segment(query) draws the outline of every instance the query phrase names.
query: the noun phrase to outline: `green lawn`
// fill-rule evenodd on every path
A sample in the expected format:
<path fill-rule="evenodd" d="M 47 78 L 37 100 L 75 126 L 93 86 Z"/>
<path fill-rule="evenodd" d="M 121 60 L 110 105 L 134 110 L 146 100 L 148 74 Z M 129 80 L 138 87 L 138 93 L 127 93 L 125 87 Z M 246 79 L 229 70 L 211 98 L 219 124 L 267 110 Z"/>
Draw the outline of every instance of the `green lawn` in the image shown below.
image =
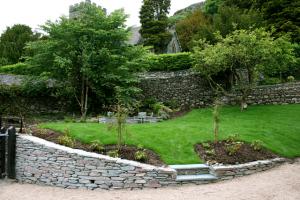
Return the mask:
<path fill-rule="evenodd" d="M 238 107 L 224 107 L 221 112 L 220 138 L 225 138 L 233 134 L 239 134 L 241 139 L 248 142 L 255 140 L 259 140 L 263 141 L 265 147 L 282 156 L 291 158 L 300 156 L 300 105 L 287 105 L 277 106 L 273 105 L 261 106 L 250 106 L 248 110 L 241 113 Z M 144 124 L 128 125 L 128 134 L 126 137 L 126 144 L 133 145 L 142 145 L 146 148 L 151 149 L 158 153 L 167 164 L 175 164 L 198 163 L 204 162 L 194 153 L 193 145 L 197 143 L 209 140 L 213 140 L 212 119 L 211 109 L 199 109 L 192 111 L 186 115 L 176 119 L 154 124 Z M 62 123 L 49 123 L 41 124 L 41 127 L 51 129 L 58 131 L 62 131 L 68 128 L 74 137 L 86 143 L 98 139 L 104 144 L 116 144 L 116 133 L 107 130 L 107 125 L 103 124 L 89 123 Z"/>

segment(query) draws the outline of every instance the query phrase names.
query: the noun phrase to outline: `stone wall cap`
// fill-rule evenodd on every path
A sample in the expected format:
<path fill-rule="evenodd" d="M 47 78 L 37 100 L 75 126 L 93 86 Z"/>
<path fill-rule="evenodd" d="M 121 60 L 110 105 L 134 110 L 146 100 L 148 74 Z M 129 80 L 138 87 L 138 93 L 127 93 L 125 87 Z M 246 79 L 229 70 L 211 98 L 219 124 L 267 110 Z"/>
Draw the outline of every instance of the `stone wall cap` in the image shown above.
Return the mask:
<path fill-rule="evenodd" d="M 284 158 L 273 158 L 275 159 L 264 160 L 260 160 L 247 163 L 234 165 L 212 165 L 212 168 L 215 170 L 228 170 L 233 169 L 246 168 L 258 165 L 264 165 L 274 163 L 281 163 L 286 161 L 286 159 Z"/>

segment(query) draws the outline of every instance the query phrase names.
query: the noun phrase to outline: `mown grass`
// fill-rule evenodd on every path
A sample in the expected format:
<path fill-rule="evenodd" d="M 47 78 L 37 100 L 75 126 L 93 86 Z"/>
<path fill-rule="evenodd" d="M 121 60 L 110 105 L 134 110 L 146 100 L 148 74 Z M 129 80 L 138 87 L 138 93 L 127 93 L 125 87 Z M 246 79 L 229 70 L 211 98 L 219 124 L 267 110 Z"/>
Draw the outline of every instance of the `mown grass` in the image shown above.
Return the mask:
<path fill-rule="evenodd" d="M 241 140 L 248 142 L 255 140 L 261 140 L 265 147 L 281 156 L 292 158 L 300 156 L 300 105 L 278 105 L 250 106 L 248 110 L 241 113 L 238 107 L 223 107 L 221 112 L 220 139 L 224 139 L 233 134 L 239 134 Z M 194 144 L 210 140 L 213 140 L 212 110 L 209 108 L 194 110 L 182 117 L 164 122 L 153 124 L 143 124 L 127 125 L 126 144 L 131 145 L 142 145 L 146 148 L 151 149 L 158 153 L 164 162 L 168 164 L 176 164 L 199 163 L 203 162 L 194 151 Z M 51 129 L 62 132 L 68 128 L 72 136 L 85 143 L 89 143 L 94 140 L 98 140 L 105 144 L 116 144 L 116 134 L 113 130 L 108 131 L 107 125 L 94 123 L 69 123 L 60 122 L 56 123 L 46 123 L 39 125 L 43 128 Z"/>

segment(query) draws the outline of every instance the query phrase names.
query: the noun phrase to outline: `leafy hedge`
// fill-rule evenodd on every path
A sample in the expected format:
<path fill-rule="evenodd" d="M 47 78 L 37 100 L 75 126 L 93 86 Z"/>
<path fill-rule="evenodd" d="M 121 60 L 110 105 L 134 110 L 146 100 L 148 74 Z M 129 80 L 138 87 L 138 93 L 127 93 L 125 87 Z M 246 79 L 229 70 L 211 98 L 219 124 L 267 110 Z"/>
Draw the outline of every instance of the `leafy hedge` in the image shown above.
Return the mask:
<path fill-rule="evenodd" d="M 192 68 L 193 64 L 193 61 L 191 57 L 191 53 L 177 53 L 175 54 L 162 54 L 158 55 L 152 54 L 146 58 L 143 62 L 145 62 L 144 64 L 148 70 L 149 71 L 174 71 L 188 69 Z"/>
<path fill-rule="evenodd" d="M 36 70 L 34 70 L 34 68 L 24 63 L 15 63 L 17 64 L 9 65 L 8 65 L 0 67 L 0 73 L 7 74 L 24 75 L 38 75 Z"/>

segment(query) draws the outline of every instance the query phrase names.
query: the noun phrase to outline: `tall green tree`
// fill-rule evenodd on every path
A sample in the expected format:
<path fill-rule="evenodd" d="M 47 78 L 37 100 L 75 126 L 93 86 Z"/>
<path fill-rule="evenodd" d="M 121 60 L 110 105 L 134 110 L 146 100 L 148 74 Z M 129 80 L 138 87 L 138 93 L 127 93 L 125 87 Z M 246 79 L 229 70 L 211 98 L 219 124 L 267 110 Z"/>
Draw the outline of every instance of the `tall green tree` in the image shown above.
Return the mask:
<path fill-rule="evenodd" d="M 21 56 L 24 54 L 24 48 L 27 42 L 34 41 L 38 39 L 40 35 L 36 33 L 33 33 L 32 29 L 29 26 L 20 24 L 16 24 L 16 25 L 7 28 L 1 36 L 0 39 L 0 65 L 14 64 L 20 61 Z"/>
<path fill-rule="evenodd" d="M 140 11 L 140 16 L 141 28 L 140 32 L 143 39 L 144 46 L 152 46 L 155 53 L 163 53 L 166 49 L 166 47 L 172 35 L 168 31 L 168 18 L 167 13 L 168 15 L 171 3 L 171 0 L 143 0 L 143 4 Z"/>
<path fill-rule="evenodd" d="M 134 47 L 127 44 L 128 34 L 125 23 L 127 17 L 121 9 L 108 14 L 101 8 L 96 5 L 89 2 L 83 2 L 78 5 L 77 11 L 80 10 L 80 14 L 70 18 L 62 17 L 57 22 L 47 22 L 42 28 L 48 35 L 48 39 L 30 43 L 27 47 L 34 55 L 26 60 L 32 65 L 43 69 L 44 74 L 66 83 L 65 87 L 71 92 L 78 103 L 83 118 L 85 118 L 88 110 L 91 95 L 96 96 L 96 100 L 102 104 L 114 103 L 117 87 L 120 94 L 131 98 L 138 90 L 135 86 L 138 80 L 134 73 L 141 70 L 137 60 L 147 52 L 139 46 Z"/>
<path fill-rule="evenodd" d="M 199 46 L 195 47 L 193 56 L 196 61 L 195 70 L 196 70 L 206 77 L 215 91 L 221 95 L 230 95 L 225 89 L 224 85 L 214 78 L 217 74 L 228 72 L 230 73 L 231 86 L 240 91 L 242 96 L 239 100 L 242 109 L 245 107 L 247 98 L 251 90 L 255 85 L 258 73 L 262 73 L 266 70 L 275 71 L 283 71 L 296 62 L 296 59 L 294 51 L 294 45 L 285 37 L 276 38 L 272 37 L 270 32 L 266 32 L 263 28 L 252 30 L 237 30 L 226 36 L 227 37 L 218 36 L 219 41 L 215 44 L 209 44 L 202 40 L 199 42 Z"/>

